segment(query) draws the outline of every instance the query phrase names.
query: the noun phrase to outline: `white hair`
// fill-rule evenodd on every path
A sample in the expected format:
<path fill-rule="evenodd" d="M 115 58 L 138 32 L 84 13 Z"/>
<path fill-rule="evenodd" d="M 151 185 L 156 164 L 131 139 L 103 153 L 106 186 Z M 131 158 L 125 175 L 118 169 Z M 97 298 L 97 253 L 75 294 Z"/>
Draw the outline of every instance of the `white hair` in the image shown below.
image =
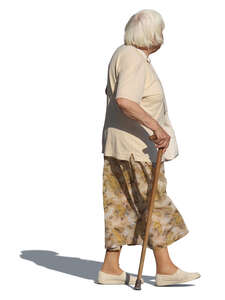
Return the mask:
<path fill-rule="evenodd" d="M 154 46 L 162 45 L 163 41 L 163 37 L 162 32 L 165 27 L 165 24 L 160 14 L 156 11 L 152 9 L 143 9 L 130 17 L 125 27 L 124 40 L 125 45 L 133 45 L 138 47 L 142 47 L 150 49 Z"/>

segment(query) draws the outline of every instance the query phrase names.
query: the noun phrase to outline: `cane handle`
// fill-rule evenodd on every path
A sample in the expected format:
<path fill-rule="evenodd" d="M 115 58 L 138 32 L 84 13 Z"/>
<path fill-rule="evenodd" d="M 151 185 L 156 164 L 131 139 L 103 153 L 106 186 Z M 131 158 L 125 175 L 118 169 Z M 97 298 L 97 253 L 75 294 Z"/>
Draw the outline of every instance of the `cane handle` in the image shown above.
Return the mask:
<path fill-rule="evenodd" d="M 153 140 L 157 139 L 157 137 L 154 133 L 153 135 L 149 136 L 149 139 Z"/>

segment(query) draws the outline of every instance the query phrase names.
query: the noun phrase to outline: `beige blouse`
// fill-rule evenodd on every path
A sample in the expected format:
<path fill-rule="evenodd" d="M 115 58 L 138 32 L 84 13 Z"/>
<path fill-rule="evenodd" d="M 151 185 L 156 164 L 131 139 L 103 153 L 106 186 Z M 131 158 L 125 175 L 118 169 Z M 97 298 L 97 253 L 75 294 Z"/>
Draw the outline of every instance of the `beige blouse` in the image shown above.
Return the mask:
<path fill-rule="evenodd" d="M 178 156 L 178 148 L 175 133 L 168 115 L 168 109 L 162 85 L 152 65 L 149 57 L 141 50 L 131 45 L 127 45 L 123 44 L 117 48 L 113 54 L 108 67 L 108 73 L 106 91 L 107 99 L 105 120 L 102 135 L 102 153 L 107 156 L 112 156 L 118 159 L 129 160 L 130 154 L 133 153 L 135 160 L 151 162 L 156 162 L 157 154 L 157 149 L 154 143 L 149 139 L 149 135 L 155 134 L 152 130 L 136 121 L 126 116 L 119 107 L 115 99 L 118 98 L 126 98 L 139 104 L 146 112 L 150 114 L 171 137 L 169 145 L 162 157 L 162 161 L 168 161 L 173 159 Z"/>

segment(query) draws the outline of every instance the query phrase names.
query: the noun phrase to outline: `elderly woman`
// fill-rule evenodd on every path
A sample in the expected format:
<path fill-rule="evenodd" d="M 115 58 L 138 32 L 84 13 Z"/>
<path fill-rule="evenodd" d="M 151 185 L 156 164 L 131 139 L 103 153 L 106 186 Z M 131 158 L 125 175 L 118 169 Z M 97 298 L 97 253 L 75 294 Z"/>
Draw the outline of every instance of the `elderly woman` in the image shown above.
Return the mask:
<path fill-rule="evenodd" d="M 107 102 L 105 121 L 102 136 L 102 152 L 104 156 L 103 183 L 103 197 L 105 228 L 105 246 L 106 250 L 105 259 L 101 269 L 98 274 L 98 283 L 107 284 L 122 284 L 126 283 L 135 284 L 136 278 L 119 268 L 119 258 L 122 245 L 143 245 L 147 216 L 148 196 L 151 191 L 154 171 L 157 155 L 157 148 L 163 148 L 163 153 L 156 196 L 154 204 L 148 242 L 148 247 L 153 250 L 156 263 L 156 285 L 167 285 L 192 280 L 200 277 L 199 272 L 187 272 L 182 270 L 174 264 L 170 258 L 167 246 L 187 235 L 189 231 L 181 215 L 166 192 L 167 180 L 165 176 L 164 162 L 169 161 L 178 156 L 178 149 L 175 134 L 169 118 L 166 101 L 162 85 L 150 60 L 149 55 L 157 51 L 163 43 L 163 36 L 164 22 L 160 14 L 154 10 L 148 9 L 140 11 L 131 17 L 125 27 L 124 43 L 115 50 L 109 64 L 106 90 Z M 154 134 L 158 137 L 153 141 L 148 137 Z"/>

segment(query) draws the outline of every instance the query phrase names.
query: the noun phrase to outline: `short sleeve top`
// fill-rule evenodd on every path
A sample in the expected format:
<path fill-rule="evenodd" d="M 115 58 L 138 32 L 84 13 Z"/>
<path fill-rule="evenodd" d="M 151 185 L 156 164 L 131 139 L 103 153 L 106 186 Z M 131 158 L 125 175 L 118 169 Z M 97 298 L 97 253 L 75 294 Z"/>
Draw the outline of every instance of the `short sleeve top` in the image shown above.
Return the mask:
<path fill-rule="evenodd" d="M 132 152 L 135 160 L 151 162 L 156 162 L 157 156 L 157 149 L 154 143 L 149 139 L 149 135 L 153 135 L 153 131 L 139 122 L 126 116 L 119 107 L 116 101 L 117 98 L 126 98 L 137 103 L 158 122 L 171 137 L 169 145 L 162 157 L 162 161 L 168 161 L 173 159 L 178 156 L 178 147 L 175 133 L 168 115 L 168 109 L 163 88 L 160 80 L 152 64 L 150 59 L 142 50 L 130 45 L 123 44 L 114 51 L 108 66 L 107 83 L 105 91 L 106 95 L 106 112 L 104 125 L 102 133 L 102 153 L 107 156 L 112 156 L 118 159 L 128 160 Z"/>

